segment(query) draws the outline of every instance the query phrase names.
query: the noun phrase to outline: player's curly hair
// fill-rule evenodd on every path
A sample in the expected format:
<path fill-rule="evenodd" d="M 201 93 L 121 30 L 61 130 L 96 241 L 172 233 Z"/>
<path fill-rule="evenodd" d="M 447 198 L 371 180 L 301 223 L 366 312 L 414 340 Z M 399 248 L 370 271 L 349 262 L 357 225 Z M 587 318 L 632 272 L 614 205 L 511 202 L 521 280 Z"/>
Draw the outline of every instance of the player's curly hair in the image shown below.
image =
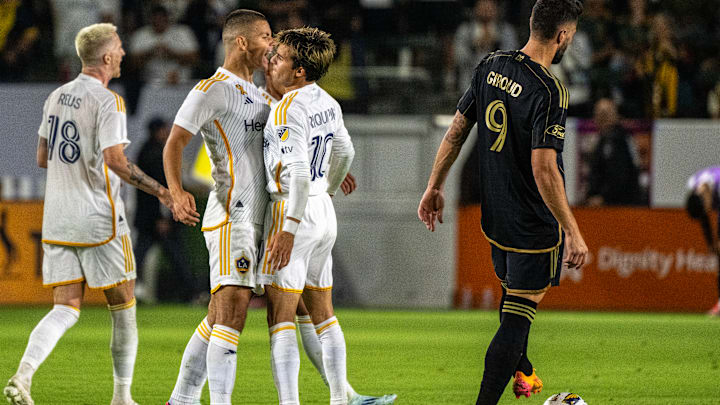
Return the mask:
<path fill-rule="evenodd" d="M 317 81 L 326 74 L 333 60 L 336 51 L 336 47 L 329 34 L 317 28 L 305 27 L 302 28 L 290 29 L 282 31 L 276 34 L 275 39 L 277 45 L 282 44 L 287 46 L 293 50 L 293 68 L 302 67 L 306 72 L 306 79 L 308 82 Z"/>
<path fill-rule="evenodd" d="M 531 33 L 538 36 L 543 39 L 550 40 L 554 38 L 560 25 L 568 22 L 577 21 L 583 10 L 583 3 L 579 0 L 537 0 L 532 10 L 531 23 Z"/>

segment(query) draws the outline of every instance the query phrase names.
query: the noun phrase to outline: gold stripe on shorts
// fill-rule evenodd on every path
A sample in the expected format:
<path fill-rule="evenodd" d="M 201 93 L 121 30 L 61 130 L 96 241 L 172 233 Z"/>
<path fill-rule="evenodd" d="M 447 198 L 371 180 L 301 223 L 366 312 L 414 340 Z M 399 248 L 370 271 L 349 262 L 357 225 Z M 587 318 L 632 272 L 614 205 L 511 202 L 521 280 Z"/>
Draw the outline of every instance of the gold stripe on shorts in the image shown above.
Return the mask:
<path fill-rule="evenodd" d="M 278 202 L 272 202 L 272 223 L 265 242 L 266 243 L 265 247 L 267 248 L 269 246 L 271 239 L 274 234 L 277 223 L 277 212 L 276 207 L 278 206 Z M 264 254 L 263 268 L 262 273 L 266 274 L 268 273 L 267 264 L 267 254 Z"/>
<path fill-rule="evenodd" d="M 121 241 L 123 252 L 125 271 L 127 273 L 130 271 L 129 268 L 128 249 L 127 246 L 127 242 L 125 238 L 125 234 L 120 237 Z"/>
<path fill-rule="evenodd" d="M 223 255 L 224 251 L 222 245 L 223 247 L 224 226 L 221 226 L 219 230 L 219 236 L 218 253 L 219 257 L 218 258 L 218 262 L 219 270 L 221 277 L 223 274 Z"/>
<path fill-rule="evenodd" d="M 278 214 L 280 218 L 280 220 L 279 225 L 275 231 L 275 234 L 277 234 L 283 229 L 284 221 L 284 214 L 283 216 L 284 210 L 284 205 L 285 201 L 281 201 L 279 210 Z M 273 269 L 272 272 L 273 276 L 276 272 L 276 269 Z"/>
<path fill-rule="evenodd" d="M 225 246 L 226 252 L 225 256 L 226 258 L 226 275 L 231 275 L 231 265 L 232 261 L 231 254 L 231 229 L 232 223 L 228 221 L 226 233 L 226 242 Z"/>

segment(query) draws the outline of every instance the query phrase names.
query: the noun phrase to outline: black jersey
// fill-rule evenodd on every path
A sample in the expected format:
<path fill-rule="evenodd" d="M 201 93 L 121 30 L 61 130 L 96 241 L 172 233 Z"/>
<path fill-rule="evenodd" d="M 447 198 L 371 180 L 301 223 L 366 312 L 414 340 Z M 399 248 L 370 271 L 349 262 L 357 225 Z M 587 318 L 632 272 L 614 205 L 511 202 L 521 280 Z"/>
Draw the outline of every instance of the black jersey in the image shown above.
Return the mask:
<path fill-rule="evenodd" d="M 485 235 L 490 242 L 503 250 L 532 253 L 548 252 L 558 246 L 562 241 L 560 226 L 542 199 L 535 181 L 531 164 L 531 151 L 536 148 L 554 148 L 557 152 L 557 164 L 564 179 L 562 156 L 569 94 L 563 85 L 545 68 L 520 51 L 496 51 L 485 57 L 476 68 L 470 86 L 458 103 L 457 109 L 469 119 L 478 122 L 478 141 L 480 188 L 482 215 L 481 225 Z"/>

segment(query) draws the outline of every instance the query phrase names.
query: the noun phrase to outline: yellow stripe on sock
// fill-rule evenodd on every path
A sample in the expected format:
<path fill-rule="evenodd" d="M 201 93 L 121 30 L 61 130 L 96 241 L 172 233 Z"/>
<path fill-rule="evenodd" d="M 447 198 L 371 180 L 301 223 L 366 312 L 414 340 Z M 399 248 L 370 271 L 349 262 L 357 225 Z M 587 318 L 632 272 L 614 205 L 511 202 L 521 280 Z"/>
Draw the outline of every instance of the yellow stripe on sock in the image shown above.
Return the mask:
<path fill-rule="evenodd" d="M 196 329 L 201 336 L 209 340 L 211 333 L 207 326 L 206 326 L 204 322 L 203 322 Z"/>
<path fill-rule="evenodd" d="M 318 335 L 322 333 L 323 331 L 327 329 L 333 325 L 338 324 L 338 323 L 337 319 L 321 327 L 316 327 L 316 332 Z"/>
<path fill-rule="evenodd" d="M 238 341 L 236 340 L 234 341 L 218 335 L 214 334 L 210 335 L 215 338 L 223 340 L 236 346 L 238 345 Z"/>
<path fill-rule="evenodd" d="M 511 306 L 517 309 L 525 310 L 530 311 L 534 313 L 536 312 L 536 309 L 528 305 L 514 302 L 510 301 L 505 301 L 504 306 Z"/>
<path fill-rule="evenodd" d="M 534 319 L 534 318 L 527 314 L 523 312 L 507 309 L 503 309 L 503 312 L 511 313 L 517 315 L 525 317 L 532 323 Z"/>
<path fill-rule="evenodd" d="M 284 326 L 271 331 L 269 335 L 273 335 L 281 331 L 286 330 L 296 330 L 296 327 L 293 325 L 287 325 L 289 326 Z"/>
<path fill-rule="evenodd" d="M 524 313 L 534 318 L 536 311 L 532 309 L 524 308 L 519 306 L 511 305 L 507 305 L 513 303 L 507 303 L 507 301 L 503 307 L 503 311 L 508 310 L 512 310 Z"/>
<path fill-rule="evenodd" d="M 236 345 L 240 336 L 226 331 L 225 331 L 215 328 L 214 327 L 211 333 L 211 337 L 212 336 L 222 337 L 233 340 Z"/>
<path fill-rule="evenodd" d="M 234 333 L 230 332 L 217 328 L 213 328 L 213 333 L 221 334 L 231 338 L 237 339 L 239 336 L 239 334 Z"/>
<path fill-rule="evenodd" d="M 108 305 L 108 309 L 111 311 L 117 311 L 131 308 L 136 305 L 136 299 L 133 297 L 129 302 L 115 305 Z"/>

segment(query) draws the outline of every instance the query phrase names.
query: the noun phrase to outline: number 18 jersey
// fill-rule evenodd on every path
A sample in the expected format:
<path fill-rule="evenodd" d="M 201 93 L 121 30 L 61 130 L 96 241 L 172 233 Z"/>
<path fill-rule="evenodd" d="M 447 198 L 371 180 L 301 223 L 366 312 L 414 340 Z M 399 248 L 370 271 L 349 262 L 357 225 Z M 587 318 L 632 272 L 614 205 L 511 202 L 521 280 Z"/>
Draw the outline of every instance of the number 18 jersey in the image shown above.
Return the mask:
<path fill-rule="evenodd" d="M 54 91 L 45 102 L 42 122 L 38 132 L 39 136 L 47 140 L 48 147 L 46 188 L 44 206 L 42 237 L 44 243 L 71 246 L 98 246 L 109 242 L 114 239 L 121 225 L 126 229 L 126 219 L 120 193 L 121 179 L 105 166 L 102 151 L 107 148 L 119 144 L 127 144 L 125 103 L 122 97 L 107 89 L 99 79 L 81 73 L 77 78 Z"/>
<path fill-rule="evenodd" d="M 317 85 L 313 83 L 294 91 L 286 93 L 280 101 L 273 105 L 264 133 L 264 158 L 267 184 L 266 188 L 273 200 L 287 199 L 290 182 L 290 174 L 287 165 L 305 160 L 310 168 L 310 196 L 326 193 L 328 185 L 327 174 L 332 149 L 339 150 L 352 147 L 351 139 L 345 127 L 340 106 L 330 95 Z"/>

